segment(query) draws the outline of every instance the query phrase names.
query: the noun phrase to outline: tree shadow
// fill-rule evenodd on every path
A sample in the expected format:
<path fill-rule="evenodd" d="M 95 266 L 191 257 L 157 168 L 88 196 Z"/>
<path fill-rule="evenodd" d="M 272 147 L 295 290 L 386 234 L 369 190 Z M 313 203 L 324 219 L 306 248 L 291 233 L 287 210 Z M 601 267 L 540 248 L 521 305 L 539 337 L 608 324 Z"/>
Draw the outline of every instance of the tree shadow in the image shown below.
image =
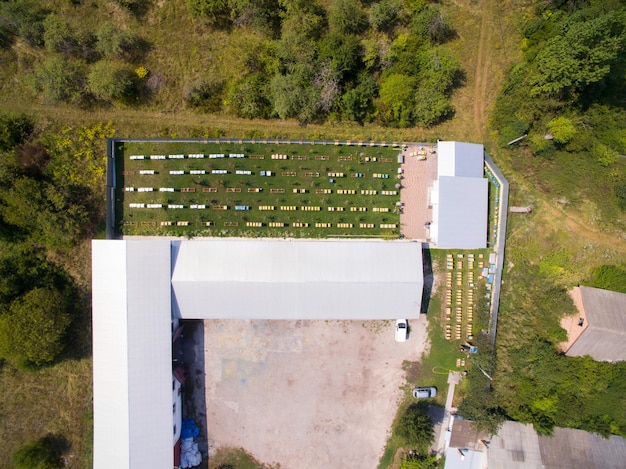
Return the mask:
<path fill-rule="evenodd" d="M 50 450 L 51 454 L 53 454 L 55 458 L 59 459 L 70 450 L 71 444 L 69 440 L 64 436 L 60 434 L 48 434 L 42 438 L 43 441 L 47 446 Z"/>

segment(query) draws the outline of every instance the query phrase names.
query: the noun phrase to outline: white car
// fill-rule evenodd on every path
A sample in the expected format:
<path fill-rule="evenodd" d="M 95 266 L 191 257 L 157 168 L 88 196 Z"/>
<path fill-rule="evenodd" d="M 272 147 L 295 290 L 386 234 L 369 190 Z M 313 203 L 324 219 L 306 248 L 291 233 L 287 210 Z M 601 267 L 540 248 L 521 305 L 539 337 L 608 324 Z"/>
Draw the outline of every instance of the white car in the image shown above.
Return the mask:
<path fill-rule="evenodd" d="M 437 395 L 437 391 L 436 387 L 417 387 L 413 389 L 413 397 L 418 399 L 421 398 L 432 398 L 436 396 Z"/>
<path fill-rule="evenodd" d="M 408 328 L 408 324 L 405 318 L 396 320 L 395 336 L 395 340 L 398 342 L 403 342 L 407 340 Z"/>

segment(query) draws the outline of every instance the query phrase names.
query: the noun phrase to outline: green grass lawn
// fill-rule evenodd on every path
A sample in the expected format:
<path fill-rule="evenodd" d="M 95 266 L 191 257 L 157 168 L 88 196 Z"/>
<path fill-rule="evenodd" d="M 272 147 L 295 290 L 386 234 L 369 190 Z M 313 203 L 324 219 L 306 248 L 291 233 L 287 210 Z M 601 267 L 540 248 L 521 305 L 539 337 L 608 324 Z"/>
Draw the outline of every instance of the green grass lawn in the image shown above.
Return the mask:
<path fill-rule="evenodd" d="M 399 165 L 396 159 L 400 149 L 327 145 L 275 144 L 235 144 L 173 143 L 123 143 L 116 148 L 116 168 L 117 186 L 116 199 L 117 225 L 124 235 L 241 236 L 305 237 L 312 238 L 340 236 L 357 237 L 398 237 L 400 233 L 400 216 L 396 204 L 400 199 L 396 176 Z M 205 154 L 203 159 L 190 158 L 157 160 L 149 159 L 150 155 L 194 154 Z M 130 203 L 162 204 L 163 208 L 130 208 Z M 180 221 L 190 222 L 188 226 L 161 226 L 161 221 L 175 224 Z M 146 160 L 130 160 L 130 155 L 145 155 Z M 225 154 L 225 158 L 209 159 L 209 154 Z M 231 153 L 244 154 L 246 158 L 228 158 Z M 153 192 L 137 192 L 140 187 L 152 187 Z M 139 174 L 141 170 L 156 170 L 154 175 Z M 287 159 L 271 159 L 272 154 L 286 155 Z M 176 192 L 160 192 L 158 188 L 174 188 Z M 167 209 L 167 205 L 183 205 L 183 209 Z M 260 176 L 261 171 L 271 171 L 272 177 Z M 193 170 L 205 170 L 206 174 L 188 174 Z M 228 174 L 210 174 L 214 170 L 226 170 Z M 205 209 L 191 209 L 190 205 L 205 205 Z M 171 175 L 170 171 L 185 171 L 184 175 Z M 271 227 L 269 223 L 283 223 L 284 227 Z M 355 194 L 339 194 L 341 190 L 355 191 Z M 248 206 L 249 210 L 235 210 L 236 206 Z M 385 174 L 388 178 L 376 178 L 373 174 Z M 343 173 L 338 177 L 329 177 L 329 173 Z M 295 227 L 294 223 L 309 224 L 304 227 Z M 281 207 L 295 207 L 295 210 L 281 210 Z M 381 191 L 391 191 L 393 195 L 383 195 Z M 261 210 L 260 207 L 273 207 L 273 210 Z M 202 222 L 211 222 L 213 226 L 205 226 Z M 250 171 L 250 175 L 235 172 Z M 261 227 L 246 224 L 261 223 Z M 374 208 L 388 211 L 374 212 Z M 315 224 L 328 224 L 324 228 Z M 132 192 L 124 189 L 134 187 Z M 226 210 L 215 209 L 225 206 Z"/>

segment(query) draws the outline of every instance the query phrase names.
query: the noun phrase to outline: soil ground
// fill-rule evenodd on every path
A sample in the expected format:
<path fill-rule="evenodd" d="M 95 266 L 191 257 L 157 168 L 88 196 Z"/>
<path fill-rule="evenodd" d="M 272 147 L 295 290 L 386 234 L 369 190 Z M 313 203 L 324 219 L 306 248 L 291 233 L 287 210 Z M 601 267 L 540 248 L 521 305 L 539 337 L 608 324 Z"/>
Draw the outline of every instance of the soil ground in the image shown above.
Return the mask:
<path fill-rule="evenodd" d="M 220 447 L 243 447 L 257 459 L 267 464 L 279 464 L 281 469 L 300 468 L 375 468 L 382 454 L 399 402 L 404 397 L 405 372 L 402 365 L 405 360 L 415 361 L 420 358 L 426 342 L 426 316 L 410 321 L 410 335 L 407 343 L 394 342 L 395 321 L 261 321 L 210 320 L 204 322 L 204 364 L 198 359 L 196 375 L 204 365 L 205 387 L 195 386 L 196 401 L 206 398 L 209 456 Z"/>

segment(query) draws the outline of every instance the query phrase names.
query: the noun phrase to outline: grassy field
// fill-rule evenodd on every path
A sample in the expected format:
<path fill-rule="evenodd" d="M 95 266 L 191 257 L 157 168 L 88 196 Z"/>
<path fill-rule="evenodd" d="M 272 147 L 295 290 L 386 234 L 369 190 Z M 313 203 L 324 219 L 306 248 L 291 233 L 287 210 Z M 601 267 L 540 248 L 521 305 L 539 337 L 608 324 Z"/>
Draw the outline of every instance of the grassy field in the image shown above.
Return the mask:
<path fill-rule="evenodd" d="M 400 232 L 400 217 L 396 204 L 400 199 L 396 176 L 399 165 L 397 161 L 398 149 L 323 145 L 146 143 L 126 143 L 116 151 L 118 225 L 124 234 L 219 236 L 330 237 L 334 236 L 383 237 L 398 237 Z M 203 154 L 206 158 L 153 160 L 148 157 L 154 155 Z M 163 208 L 130 208 L 131 204 L 162 204 Z M 190 222 L 188 226 L 160 226 L 163 221 L 175 223 L 182 221 Z M 145 155 L 146 160 L 130 160 L 130 155 Z M 137 192 L 140 187 L 152 187 L 154 192 Z M 209 154 L 223 154 L 226 158 L 210 159 Z M 154 170 L 156 174 L 141 175 L 140 170 Z M 229 154 L 244 154 L 246 158 L 229 158 Z M 212 174 L 212 170 L 226 170 L 228 174 Z M 172 188 L 176 192 L 160 192 L 158 188 Z M 167 209 L 168 205 L 183 205 L 182 209 Z M 172 175 L 169 171 L 185 171 L 183 175 Z M 284 155 L 285 159 L 272 159 L 272 155 Z M 205 209 L 191 209 L 191 205 L 202 205 Z M 236 210 L 238 206 L 248 206 L 250 210 Z M 271 227 L 270 223 L 283 224 L 285 227 Z M 261 171 L 273 173 L 271 177 L 261 175 Z M 189 174 L 202 169 L 206 174 Z M 235 174 L 239 170 L 252 174 Z M 281 210 L 287 206 L 296 210 Z M 356 192 L 341 194 L 343 190 Z M 382 179 L 373 175 L 386 175 Z M 334 173 L 342 176 L 329 177 Z M 211 222 L 207 228 L 202 224 Z"/>

